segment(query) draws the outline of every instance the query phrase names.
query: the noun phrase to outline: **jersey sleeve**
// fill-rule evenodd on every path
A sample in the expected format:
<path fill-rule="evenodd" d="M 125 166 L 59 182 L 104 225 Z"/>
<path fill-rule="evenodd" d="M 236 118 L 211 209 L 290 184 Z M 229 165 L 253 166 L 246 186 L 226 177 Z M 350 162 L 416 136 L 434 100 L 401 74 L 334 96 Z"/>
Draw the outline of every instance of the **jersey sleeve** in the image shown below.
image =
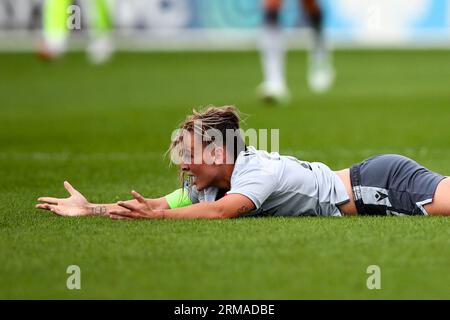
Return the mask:
<path fill-rule="evenodd" d="M 166 201 L 171 209 L 178 208 L 201 202 L 199 201 L 199 193 L 195 186 L 189 187 L 187 181 L 182 188 L 180 188 L 165 196 Z"/>
<path fill-rule="evenodd" d="M 193 204 L 186 189 L 180 188 L 165 196 L 165 198 L 170 208 L 171 209 L 183 207 Z"/>
<path fill-rule="evenodd" d="M 261 206 L 276 188 L 276 179 L 274 174 L 270 172 L 257 167 L 250 167 L 252 168 L 247 168 L 239 172 L 236 176 L 232 178 L 231 189 L 226 194 L 240 194 L 249 198 L 255 204 L 255 209 L 259 209 Z"/>

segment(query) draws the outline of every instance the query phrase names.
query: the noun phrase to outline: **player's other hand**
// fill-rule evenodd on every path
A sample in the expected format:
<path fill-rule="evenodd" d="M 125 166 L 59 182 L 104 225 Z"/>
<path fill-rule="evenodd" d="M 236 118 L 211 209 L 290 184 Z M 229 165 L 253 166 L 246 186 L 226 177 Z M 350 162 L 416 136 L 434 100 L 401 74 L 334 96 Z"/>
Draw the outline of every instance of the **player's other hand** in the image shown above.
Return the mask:
<path fill-rule="evenodd" d="M 112 219 L 157 219 L 162 218 L 162 212 L 153 210 L 151 207 L 142 195 L 135 191 L 130 192 L 136 201 L 137 199 L 137 204 L 133 204 L 129 202 L 118 201 L 117 204 L 122 209 L 117 209 L 111 210 L 109 214 Z"/>
<path fill-rule="evenodd" d="M 34 206 L 39 209 L 48 210 L 58 215 L 63 216 L 83 216 L 90 215 L 91 213 L 90 203 L 88 201 L 81 193 L 74 188 L 72 186 L 69 182 L 65 181 L 64 184 L 65 189 L 69 192 L 70 196 L 71 197 L 65 198 L 41 197 L 36 200 L 41 203 Z"/>

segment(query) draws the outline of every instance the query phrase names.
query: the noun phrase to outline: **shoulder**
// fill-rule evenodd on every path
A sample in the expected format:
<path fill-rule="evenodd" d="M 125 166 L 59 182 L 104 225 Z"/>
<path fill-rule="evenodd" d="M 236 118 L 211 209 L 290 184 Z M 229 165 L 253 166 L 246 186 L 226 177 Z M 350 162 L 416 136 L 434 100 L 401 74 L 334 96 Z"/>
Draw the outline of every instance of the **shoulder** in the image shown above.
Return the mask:
<path fill-rule="evenodd" d="M 258 150 L 253 147 L 248 147 L 246 151 L 242 151 L 239 155 L 236 161 L 232 176 L 231 178 L 232 182 L 241 177 L 250 175 L 267 179 L 271 177 L 276 175 L 279 170 L 280 156 L 278 153 L 269 153 L 266 151 Z"/>
<path fill-rule="evenodd" d="M 256 166 L 260 167 L 265 164 L 273 162 L 278 162 L 282 157 L 276 152 L 272 152 L 270 153 L 266 151 L 262 150 L 258 150 L 253 147 L 248 147 L 247 150 L 241 152 L 237 157 L 235 165 L 235 169 L 239 170 L 240 169 L 256 167 Z"/>

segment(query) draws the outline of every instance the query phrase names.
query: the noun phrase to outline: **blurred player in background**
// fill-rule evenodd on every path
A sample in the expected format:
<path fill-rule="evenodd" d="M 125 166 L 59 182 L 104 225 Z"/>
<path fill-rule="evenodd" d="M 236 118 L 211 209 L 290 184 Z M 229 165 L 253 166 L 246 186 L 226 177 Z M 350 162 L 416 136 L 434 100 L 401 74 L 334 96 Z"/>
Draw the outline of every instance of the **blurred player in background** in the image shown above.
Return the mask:
<path fill-rule="evenodd" d="M 264 0 L 264 12 L 265 10 L 263 32 L 261 42 L 261 55 L 264 80 L 257 90 L 263 99 L 276 102 L 285 102 L 289 97 L 289 92 L 285 78 L 285 47 L 280 20 L 280 11 L 283 0 Z M 333 84 L 335 73 L 332 64 L 330 52 L 326 48 L 323 31 L 323 12 L 316 0 L 299 0 L 312 29 L 312 44 L 309 55 L 308 76 L 308 82 L 310 89 L 316 92 L 324 92 Z"/>
<path fill-rule="evenodd" d="M 45 0 L 43 6 L 43 41 L 39 48 L 39 56 L 49 60 L 57 58 L 63 54 L 67 49 L 69 35 L 70 31 L 67 25 L 67 20 L 72 13 L 69 7 L 74 4 L 74 0 Z M 81 3 L 86 6 L 87 11 L 89 17 L 90 33 L 90 43 L 87 49 L 88 56 L 93 64 L 98 64 L 106 62 L 111 56 L 113 52 L 113 44 L 111 38 L 111 32 L 113 24 L 112 19 L 111 10 L 113 0 L 88 0 Z"/>

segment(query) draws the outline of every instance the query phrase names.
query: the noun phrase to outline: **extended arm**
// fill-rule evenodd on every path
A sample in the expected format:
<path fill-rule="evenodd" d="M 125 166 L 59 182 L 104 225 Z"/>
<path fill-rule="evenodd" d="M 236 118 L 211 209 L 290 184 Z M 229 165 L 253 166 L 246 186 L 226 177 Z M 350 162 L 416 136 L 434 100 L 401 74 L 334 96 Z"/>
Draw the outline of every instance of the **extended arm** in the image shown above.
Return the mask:
<path fill-rule="evenodd" d="M 38 198 L 39 204 L 36 205 L 36 208 L 51 211 L 62 216 L 90 216 L 94 215 L 105 216 L 109 216 L 110 212 L 123 208 L 115 204 L 92 204 L 77 190 L 71 186 L 69 182 L 64 182 L 64 186 L 71 196 L 66 198 L 42 197 Z M 165 197 L 154 199 L 144 199 L 145 205 L 156 209 L 168 209 L 169 207 Z M 143 205 L 135 199 L 123 202 L 128 204 L 138 206 Z"/>
<path fill-rule="evenodd" d="M 139 203 L 140 207 L 136 206 L 133 204 L 122 202 L 117 202 L 121 209 L 117 210 L 112 210 L 110 214 L 112 218 L 124 218 L 122 217 L 138 219 L 216 219 L 235 218 L 243 215 L 249 212 L 255 208 L 254 204 L 250 199 L 243 195 L 239 194 L 230 194 L 216 201 L 199 203 L 180 208 L 170 209 L 163 209 L 157 210 L 145 205 L 144 200 L 138 193 L 133 192 L 132 194 Z"/>
<path fill-rule="evenodd" d="M 102 215 L 109 216 L 110 213 L 119 209 L 123 209 L 116 203 L 111 204 L 88 204 L 88 209 L 89 215 Z M 146 205 L 156 210 L 169 209 L 169 206 L 167 202 L 165 196 L 160 198 L 152 199 L 145 198 Z M 139 206 L 139 202 L 135 199 L 131 200 L 124 201 L 122 202 L 132 205 Z"/>

